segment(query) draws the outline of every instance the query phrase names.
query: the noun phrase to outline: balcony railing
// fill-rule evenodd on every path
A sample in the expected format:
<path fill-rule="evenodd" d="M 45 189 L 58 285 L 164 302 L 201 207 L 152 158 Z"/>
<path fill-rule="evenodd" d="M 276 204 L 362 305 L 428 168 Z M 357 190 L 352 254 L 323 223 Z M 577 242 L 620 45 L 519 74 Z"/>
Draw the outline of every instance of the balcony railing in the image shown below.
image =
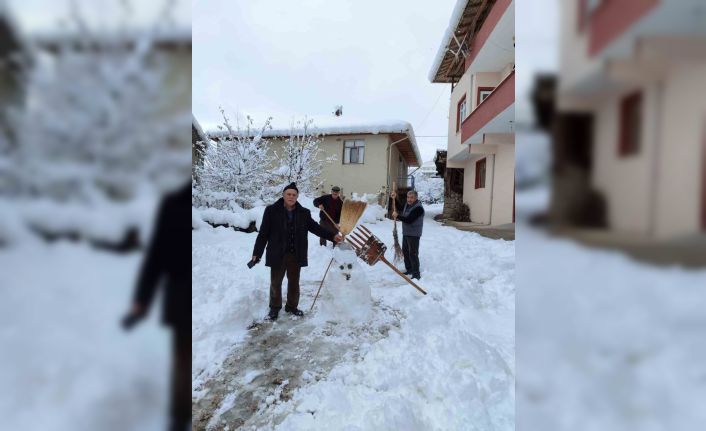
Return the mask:
<path fill-rule="evenodd" d="M 481 128 L 514 103 L 515 93 L 515 71 L 513 70 L 495 89 L 463 122 L 461 127 L 462 131 L 462 143 L 477 133 Z"/>

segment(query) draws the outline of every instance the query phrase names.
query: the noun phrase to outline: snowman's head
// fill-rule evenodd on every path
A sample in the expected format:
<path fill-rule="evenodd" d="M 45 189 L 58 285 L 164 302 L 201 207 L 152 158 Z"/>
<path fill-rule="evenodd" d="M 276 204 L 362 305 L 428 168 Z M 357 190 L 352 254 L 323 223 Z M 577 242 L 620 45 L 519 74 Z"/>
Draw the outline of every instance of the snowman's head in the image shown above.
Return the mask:
<path fill-rule="evenodd" d="M 347 244 L 342 244 L 334 249 L 334 258 L 336 267 L 343 276 L 349 281 L 357 263 L 357 257 L 351 246 Z"/>

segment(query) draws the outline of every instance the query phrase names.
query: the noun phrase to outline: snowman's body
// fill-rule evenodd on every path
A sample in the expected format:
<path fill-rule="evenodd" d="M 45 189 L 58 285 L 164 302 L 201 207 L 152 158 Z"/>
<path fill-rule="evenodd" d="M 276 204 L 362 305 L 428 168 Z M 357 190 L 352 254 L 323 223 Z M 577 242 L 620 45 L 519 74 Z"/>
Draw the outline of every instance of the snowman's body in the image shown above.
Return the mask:
<path fill-rule="evenodd" d="M 363 322 L 368 320 L 371 312 L 371 290 L 365 272 L 352 248 L 345 244 L 334 248 L 333 255 L 334 260 L 325 281 L 321 296 L 320 313 L 325 319 L 335 321 Z"/>

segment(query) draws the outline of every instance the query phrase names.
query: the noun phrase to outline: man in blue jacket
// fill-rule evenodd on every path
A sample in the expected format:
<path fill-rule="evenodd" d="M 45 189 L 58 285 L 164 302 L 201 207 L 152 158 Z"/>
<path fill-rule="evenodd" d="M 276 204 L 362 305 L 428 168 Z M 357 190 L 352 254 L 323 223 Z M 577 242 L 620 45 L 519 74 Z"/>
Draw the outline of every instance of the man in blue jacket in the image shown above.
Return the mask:
<path fill-rule="evenodd" d="M 411 279 L 420 279 L 419 246 L 423 228 L 424 210 L 416 191 L 410 190 L 407 194 L 407 201 L 400 215 L 395 211 L 392 215 L 393 219 L 402 221 L 403 241 L 402 247 L 406 271 L 404 275 L 411 275 Z M 397 197 L 394 191 L 390 196 L 394 199 Z"/>

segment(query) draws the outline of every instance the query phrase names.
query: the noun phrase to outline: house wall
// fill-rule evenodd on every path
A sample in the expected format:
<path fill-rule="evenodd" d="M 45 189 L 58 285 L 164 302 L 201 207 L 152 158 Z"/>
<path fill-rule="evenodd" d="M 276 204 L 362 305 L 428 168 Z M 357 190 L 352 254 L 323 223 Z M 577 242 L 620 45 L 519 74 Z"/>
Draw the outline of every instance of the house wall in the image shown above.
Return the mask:
<path fill-rule="evenodd" d="M 380 189 L 387 184 L 387 149 L 390 135 L 384 134 L 364 134 L 362 135 L 330 136 L 324 136 L 321 144 L 325 154 L 324 158 L 331 156 L 336 156 L 336 160 L 329 164 L 325 164 L 322 170 L 322 188 L 319 193 L 328 193 L 335 184 L 341 187 L 343 197 L 349 197 L 354 193 L 377 194 Z M 343 140 L 361 139 L 365 141 L 365 155 L 363 164 L 343 164 Z M 272 140 L 270 151 L 282 154 L 285 140 L 280 139 Z M 393 146 L 392 154 L 393 160 L 397 160 L 398 152 Z M 395 162 L 395 173 L 397 168 Z"/>
<path fill-rule="evenodd" d="M 593 185 L 604 194 L 607 204 L 609 227 L 618 230 L 652 235 L 663 238 L 689 234 L 700 230 L 701 190 L 701 146 L 703 122 L 706 117 L 706 99 L 693 96 L 694 89 L 701 85 L 706 72 L 705 64 L 696 67 L 692 64 L 673 68 L 664 80 L 640 87 L 643 99 L 643 115 L 641 135 L 641 148 L 639 154 L 623 157 L 618 156 L 618 146 L 621 99 L 627 92 L 604 101 L 595 113 L 594 168 L 592 174 Z"/>
<path fill-rule="evenodd" d="M 592 174 L 592 185 L 606 197 L 608 225 L 612 228 L 624 231 L 648 233 L 650 229 L 650 191 L 652 183 L 651 170 L 654 151 L 654 142 L 649 142 L 655 131 L 653 126 L 657 124 L 657 89 L 655 85 L 639 88 L 642 92 L 642 126 L 639 153 L 627 156 L 619 156 L 620 108 L 622 98 L 634 90 L 619 93 L 601 102 L 595 113 L 595 129 L 593 146 L 594 152 L 594 168 Z"/>
<path fill-rule="evenodd" d="M 692 234 L 701 231 L 700 216 L 702 201 L 702 184 L 704 172 L 702 172 L 704 129 L 706 125 L 706 97 L 696 97 L 694 91 L 703 88 L 703 78 L 706 74 L 706 61 L 699 64 L 685 64 L 673 69 L 664 83 L 663 92 L 663 103 L 661 111 L 662 124 L 660 138 L 659 161 L 656 174 L 658 178 L 656 212 L 656 237 L 673 237 Z"/>
<path fill-rule="evenodd" d="M 514 187 L 515 148 L 514 143 L 514 136 L 506 136 L 506 142 L 496 146 L 497 150 L 494 154 L 476 154 L 465 165 L 464 188 L 463 201 L 470 207 L 471 222 L 496 225 L 508 223 L 512 223 Z M 486 179 L 485 188 L 475 189 L 476 162 L 484 158 L 486 159 Z M 491 199 L 492 201 L 492 216 L 491 220 Z"/>
<path fill-rule="evenodd" d="M 461 145 L 461 127 L 456 131 L 456 123 L 458 103 L 465 95 L 467 102 L 467 115 L 471 113 L 474 101 L 471 92 L 471 73 L 467 70 L 451 92 L 449 112 L 447 151 L 448 157 L 450 159 L 462 152 L 467 151 L 467 148 Z M 462 122 L 464 118 L 460 120 Z"/>

